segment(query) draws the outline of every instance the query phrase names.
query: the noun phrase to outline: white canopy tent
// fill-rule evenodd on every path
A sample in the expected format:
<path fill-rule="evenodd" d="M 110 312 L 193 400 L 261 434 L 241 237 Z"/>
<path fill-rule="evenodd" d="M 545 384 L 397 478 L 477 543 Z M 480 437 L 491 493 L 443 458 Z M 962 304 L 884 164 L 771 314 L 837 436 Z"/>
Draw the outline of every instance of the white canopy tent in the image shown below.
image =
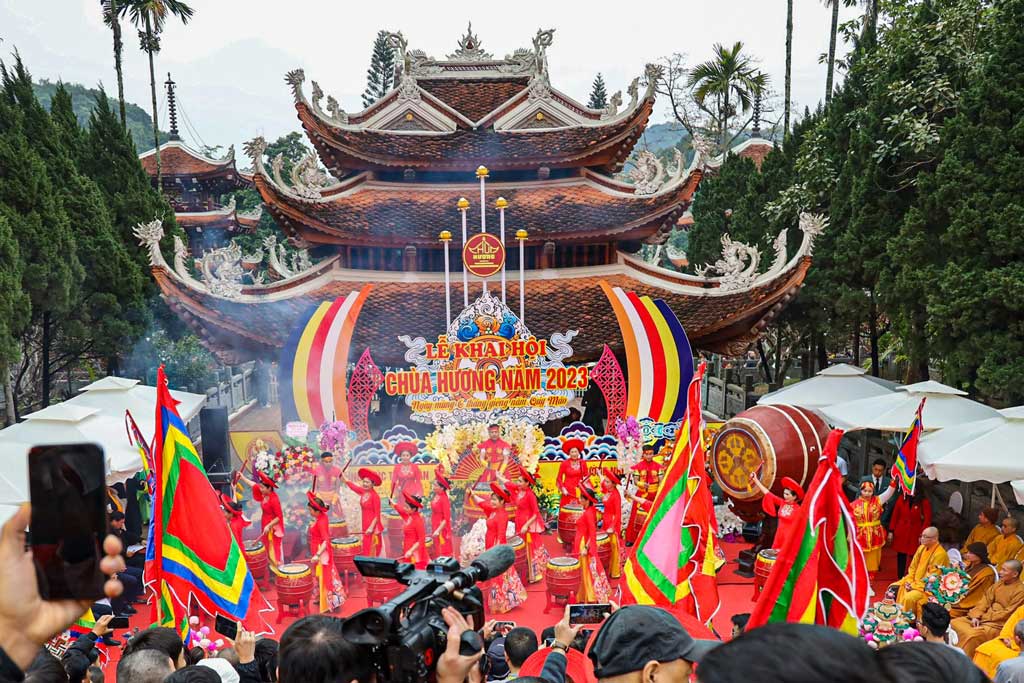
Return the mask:
<path fill-rule="evenodd" d="M 758 405 L 789 404 L 817 410 L 845 402 L 883 396 L 891 393 L 900 385 L 868 375 L 864 369 L 846 364 L 837 364 L 824 369 L 811 378 L 790 385 L 764 395 L 758 401 Z"/>
<path fill-rule="evenodd" d="M 150 442 L 154 434 L 155 423 L 156 387 L 139 384 L 139 380 L 110 376 L 83 387 L 78 395 L 68 400 L 65 404 L 98 408 L 102 414 L 118 417 L 123 423 L 125 410 L 130 411 L 144 437 Z M 177 410 L 186 424 L 198 414 L 206 399 L 206 395 L 172 390 L 171 396 L 179 402 Z"/>
<path fill-rule="evenodd" d="M 905 432 L 913 422 L 916 410 L 922 398 L 928 399 L 922 415 L 924 431 L 932 431 L 961 424 L 1000 417 L 1000 413 L 995 409 L 964 397 L 967 393 L 934 381 L 927 381 L 901 387 L 889 394 L 846 402 L 825 408 L 820 411 L 831 424 L 847 431 L 866 429 L 895 432 Z"/>
<path fill-rule="evenodd" d="M 930 478 L 946 481 L 955 479 L 965 481 L 987 481 L 995 484 L 1024 479 L 1024 406 L 999 411 L 996 417 L 960 425 L 953 429 L 945 429 L 924 436 L 919 443 L 918 458 L 925 472 Z"/>

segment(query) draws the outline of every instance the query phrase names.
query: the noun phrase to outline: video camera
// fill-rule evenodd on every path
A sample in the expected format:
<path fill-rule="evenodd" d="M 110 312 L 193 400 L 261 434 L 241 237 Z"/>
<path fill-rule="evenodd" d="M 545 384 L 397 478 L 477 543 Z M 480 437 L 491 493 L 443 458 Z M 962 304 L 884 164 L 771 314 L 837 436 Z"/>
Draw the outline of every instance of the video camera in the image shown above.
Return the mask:
<path fill-rule="evenodd" d="M 451 606 L 467 617 L 473 628 L 479 630 L 485 621 L 481 590 L 474 584 L 500 576 L 513 565 L 516 556 L 510 545 L 500 545 L 483 552 L 467 567 L 461 568 L 455 558 L 443 557 L 431 562 L 425 570 L 416 570 L 412 564 L 385 559 L 356 556 L 355 563 L 362 576 L 394 579 L 408 587 L 404 592 L 381 606 L 363 609 L 345 620 L 343 632 L 349 642 L 367 648 L 379 679 L 395 683 L 422 683 L 432 680 L 438 659 L 446 649 L 448 628 L 440 613 L 444 607 Z M 475 629 L 462 634 L 459 653 L 469 656 L 483 649 L 483 640 Z"/>

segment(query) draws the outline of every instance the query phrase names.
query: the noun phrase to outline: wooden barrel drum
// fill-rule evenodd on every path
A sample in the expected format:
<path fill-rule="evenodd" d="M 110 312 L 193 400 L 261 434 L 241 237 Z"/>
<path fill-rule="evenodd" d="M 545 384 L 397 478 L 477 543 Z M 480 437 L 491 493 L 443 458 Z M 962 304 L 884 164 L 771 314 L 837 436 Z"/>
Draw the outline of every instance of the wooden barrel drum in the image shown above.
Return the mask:
<path fill-rule="evenodd" d="M 369 606 L 382 604 L 394 597 L 400 594 L 403 588 L 396 580 L 376 577 L 365 577 L 367 597 L 367 602 Z"/>
<path fill-rule="evenodd" d="M 281 565 L 274 571 L 278 600 L 278 624 L 287 608 L 294 608 L 298 616 L 305 615 L 312 596 L 315 578 L 308 564 L 302 563 L 291 563 Z"/>
<path fill-rule="evenodd" d="M 258 581 L 266 578 L 268 566 L 268 559 L 265 547 L 260 541 L 246 541 L 244 544 L 244 554 L 247 565 L 254 579 Z"/>
<path fill-rule="evenodd" d="M 581 568 L 580 561 L 573 557 L 556 557 L 550 559 L 546 565 L 545 572 L 547 591 L 547 604 L 544 612 L 548 612 L 553 605 L 559 606 L 574 601 L 576 593 L 579 587 Z"/>
<path fill-rule="evenodd" d="M 514 565 L 519 575 L 521 580 L 524 584 L 528 583 L 529 578 L 528 573 L 528 569 L 525 540 L 519 536 L 514 536 L 509 539 L 508 543 L 513 547 L 515 554 L 515 560 Z"/>
<path fill-rule="evenodd" d="M 397 513 L 389 511 L 383 514 L 383 518 L 386 534 L 388 547 L 387 547 L 387 557 L 398 557 L 402 555 L 403 537 L 403 522 L 401 518 Z"/>
<path fill-rule="evenodd" d="M 335 539 L 344 538 L 349 536 L 347 523 L 344 519 L 340 521 L 333 521 L 329 523 L 330 538 Z"/>
<path fill-rule="evenodd" d="M 331 543 L 332 547 L 332 553 L 337 570 L 343 581 L 347 584 L 349 574 L 360 575 L 356 567 L 353 558 L 361 553 L 361 539 L 357 536 L 347 536 L 343 538 L 333 539 Z"/>
<path fill-rule="evenodd" d="M 569 503 L 560 507 L 558 519 L 558 537 L 563 546 L 571 548 L 574 544 L 578 522 L 583 513 L 583 509 L 581 505 L 574 503 Z"/>
<path fill-rule="evenodd" d="M 779 496 L 782 492 L 780 480 L 784 477 L 790 477 L 805 487 L 814 475 L 829 429 L 823 420 L 808 409 L 786 405 L 766 405 L 753 407 L 728 420 L 715 437 L 711 451 L 711 466 L 713 475 L 725 494 L 733 500 L 736 514 L 746 521 L 755 522 L 762 518 L 760 491 L 749 483 L 750 474 L 756 472 L 761 482 Z"/>
<path fill-rule="evenodd" d="M 754 565 L 754 599 L 756 600 L 763 588 L 773 568 L 777 558 L 777 549 L 761 549 L 756 558 Z"/>

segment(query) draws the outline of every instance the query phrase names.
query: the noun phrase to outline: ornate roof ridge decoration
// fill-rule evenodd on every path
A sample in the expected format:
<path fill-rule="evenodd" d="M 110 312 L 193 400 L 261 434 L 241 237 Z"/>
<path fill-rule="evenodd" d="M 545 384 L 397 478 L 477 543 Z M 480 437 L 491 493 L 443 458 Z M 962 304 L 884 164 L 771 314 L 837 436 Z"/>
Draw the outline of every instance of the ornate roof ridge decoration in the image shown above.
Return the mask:
<path fill-rule="evenodd" d="M 238 298 L 243 287 L 242 278 L 245 272 L 241 264 L 242 256 L 241 247 L 233 240 L 223 247 L 207 250 L 198 261 L 199 270 L 210 294 L 226 299 L 234 300 Z"/>
<path fill-rule="evenodd" d="M 447 59 L 451 61 L 468 61 L 466 62 L 478 61 L 493 60 L 493 55 L 487 52 L 482 49 L 482 44 L 477 35 L 473 33 L 471 20 L 469 21 L 466 32 L 458 41 L 458 49 L 453 53 L 447 55 Z"/>
<path fill-rule="evenodd" d="M 257 221 L 261 219 L 264 209 L 263 204 L 259 204 L 251 210 L 246 211 L 236 212 L 236 218 Z M 235 201 L 233 197 L 231 201 Z"/>
<path fill-rule="evenodd" d="M 171 148 L 177 148 L 182 150 L 196 159 L 215 166 L 225 166 L 235 162 L 235 150 L 233 144 L 229 146 L 224 156 L 219 158 L 214 158 L 192 148 L 183 141 L 179 139 L 177 140 L 168 140 L 160 145 L 160 151 Z M 155 147 L 150 149 L 137 155 L 140 160 L 147 157 L 155 155 Z"/>
<path fill-rule="evenodd" d="M 270 235 L 265 238 L 263 243 L 268 255 L 268 263 L 274 272 L 283 279 L 288 279 L 298 276 L 303 276 L 318 268 L 319 264 L 313 264 L 310 259 L 308 249 L 298 249 L 289 256 L 284 245 L 277 243 L 276 235 Z"/>
<path fill-rule="evenodd" d="M 653 195 L 672 190 L 679 186 L 689 174 L 684 172 L 684 160 L 681 153 L 678 149 L 674 149 L 675 168 L 666 175 L 664 166 L 654 153 L 647 150 L 640 151 L 637 155 L 634 168 L 630 169 L 627 174 L 633 185 L 634 194 L 642 196 Z"/>
<path fill-rule="evenodd" d="M 261 135 L 245 143 L 244 150 L 252 162 L 254 170 L 254 176 L 259 175 L 270 181 L 280 192 L 297 199 L 306 201 L 322 199 L 322 190 L 339 187 L 342 183 L 338 181 L 332 183 L 330 177 L 319 166 L 316 152 L 310 152 L 294 164 L 289 174 L 290 183 L 285 181 L 282 177 L 284 159 L 282 154 L 278 154 L 271 162 L 271 173 L 267 172 L 263 159 L 267 146 L 265 139 Z"/>
<path fill-rule="evenodd" d="M 236 197 L 233 195 L 227 204 L 221 207 L 205 211 L 176 211 L 175 215 L 179 217 L 202 216 L 211 216 L 220 215 L 226 217 L 236 213 Z"/>

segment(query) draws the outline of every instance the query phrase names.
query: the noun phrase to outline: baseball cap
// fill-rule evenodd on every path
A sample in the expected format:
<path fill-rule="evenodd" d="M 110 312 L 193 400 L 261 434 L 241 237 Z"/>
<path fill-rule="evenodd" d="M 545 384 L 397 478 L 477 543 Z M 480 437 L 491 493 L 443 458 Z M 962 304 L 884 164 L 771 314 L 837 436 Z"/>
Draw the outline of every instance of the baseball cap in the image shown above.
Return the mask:
<path fill-rule="evenodd" d="M 606 620 L 596 635 L 589 653 L 597 678 L 608 678 L 639 670 L 649 661 L 667 662 L 681 659 L 698 664 L 702 657 L 721 643 L 717 641 L 693 639 L 675 617 L 663 609 L 646 605 L 631 605 L 619 609 Z"/>

